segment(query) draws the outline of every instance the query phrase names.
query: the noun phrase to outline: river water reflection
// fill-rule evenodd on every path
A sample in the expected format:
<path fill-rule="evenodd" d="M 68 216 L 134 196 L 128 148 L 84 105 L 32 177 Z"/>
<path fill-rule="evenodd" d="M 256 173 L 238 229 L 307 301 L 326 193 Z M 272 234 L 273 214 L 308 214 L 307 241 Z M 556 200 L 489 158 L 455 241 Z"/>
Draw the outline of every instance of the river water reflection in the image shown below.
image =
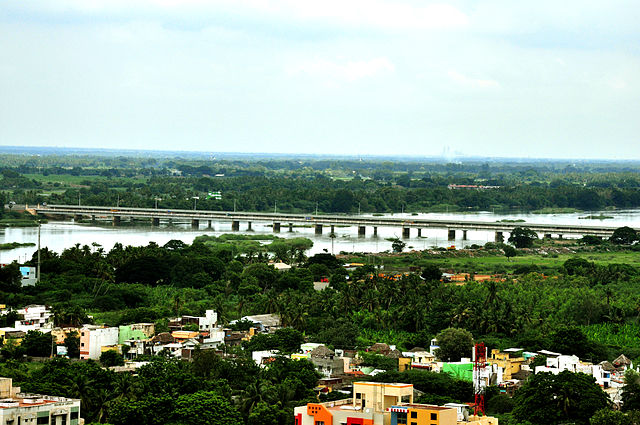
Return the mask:
<path fill-rule="evenodd" d="M 195 237 L 203 234 L 216 235 L 232 232 L 231 222 L 212 222 L 212 227 L 208 228 L 205 221 L 199 229 L 192 229 L 188 222 L 169 225 L 163 223 L 158 227 L 151 227 L 150 222 L 114 227 L 107 223 L 95 225 L 75 223 L 71 221 L 52 221 L 41 226 L 41 246 L 59 252 L 76 244 L 92 246 L 96 242 L 108 252 L 117 241 L 125 245 L 145 245 L 152 241 L 162 245 L 174 238 L 190 244 Z M 402 214 L 388 215 L 395 217 L 405 217 L 409 220 L 418 218 L 447 219 L 493 222 L 503 220 L 525 220 L 520 224 L 535 223 L 601 225 L 615 227 L 628 226 L 640 228 L 640 208 L 630 210 L 604 211 L 558 214 L 532 214 L 528 213 L 496 214 L 489 212 L 483 212 L 463 214 L 455 213 Z M 315 235 L 313 227 L 294 227 L 293 232 L 289 232 L 286 223 L 282 223 L 280 237 L 306 237 L 313 240 L 314 246 L 308 251 L 309 256 L 321 252 L 379 252 L 391 249 L 391 243 L 386 238 L 402 237 L 401 228 L 379 228 L 377 237 L 373 237 L 373 229 L 368 227 L 365 237 L 358 237 L 356 226 L 336 227 L 336 238 L 330 238 L 328 226 L 322 235 Z M 447 240 L 447 229 L 422 229 L 422 237 L 417 237 L 417 230 L 412 228 L 410 238 L 406 239 L 407 249 L 421 250 L 434 246 L 450 246 L 463 247 L 473 244 L 483 244 L 494 239 L 494 233 L 486 231 L 469 231 L 467 240 L 461 240 L 462 232 L 456 232 L 457 239 L 453 241 Z M 28 243 L 37 243 L 37 228 L 9 228 L 0 230 L 0 243 L 15 242 Z M 14 260 L 23 261 L 30 258 L 36 250 L 36 246 L 0 251 L 0 263 L 7 263 Z M 253 222 L 251 233 L 273 233 L 270 223 Z M 604 220 L 580 219 L 580 217 L 602 214 L 614 218 Z M 241 223 L 239 233 L 248 233 L 246 223 Z"/>

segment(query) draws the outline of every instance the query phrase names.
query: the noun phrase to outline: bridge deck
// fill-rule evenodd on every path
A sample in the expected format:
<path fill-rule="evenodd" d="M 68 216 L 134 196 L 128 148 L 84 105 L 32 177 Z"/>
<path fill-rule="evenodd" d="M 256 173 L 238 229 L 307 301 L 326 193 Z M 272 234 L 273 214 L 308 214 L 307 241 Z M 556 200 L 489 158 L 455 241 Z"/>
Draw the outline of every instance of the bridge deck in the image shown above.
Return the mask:
<path fill-rule="evenodd" d="M 89 206 L 55 205 L 40 206 L 30 207 L 35 213 L 49 215 L 82 215 L 108 218 L 119 217 L 173 219 L 234 221 L 261 221 L 281 223 L 300 223 L 326 225 L 343 225 L 416 228 L 433 228 L 457 230 L 477 230 L 510 232 L 516 227 L 526 227 L 541 233 L 590 235 L 607 236 L 611 235 L 616 228 L 607 226 L 601 226 L 566 224 L 525 223 L 511 223 L 455 220 L 391 217 L 377 217 L 338 215 L 313 215 L 281 213 L 234 212 L 220 211 L 186 210 Z"/>

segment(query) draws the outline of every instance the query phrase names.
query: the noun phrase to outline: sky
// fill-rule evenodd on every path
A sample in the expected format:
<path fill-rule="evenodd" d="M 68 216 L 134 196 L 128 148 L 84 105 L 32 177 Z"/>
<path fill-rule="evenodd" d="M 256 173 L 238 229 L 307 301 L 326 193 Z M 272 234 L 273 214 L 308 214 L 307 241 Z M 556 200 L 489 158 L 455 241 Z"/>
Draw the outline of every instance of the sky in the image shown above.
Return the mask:
<path fill-rule="evenodd" d="M 539 0 L 533 3 L 509 0 L 456 0 L 439 2 L 399 0 L 219 0 L 2 0 L 0 7 L 0 145 L 135 149 L 359 155 L 472 156 L 595 159 L 640 159 L 640 2 L 613 0 Z"/>

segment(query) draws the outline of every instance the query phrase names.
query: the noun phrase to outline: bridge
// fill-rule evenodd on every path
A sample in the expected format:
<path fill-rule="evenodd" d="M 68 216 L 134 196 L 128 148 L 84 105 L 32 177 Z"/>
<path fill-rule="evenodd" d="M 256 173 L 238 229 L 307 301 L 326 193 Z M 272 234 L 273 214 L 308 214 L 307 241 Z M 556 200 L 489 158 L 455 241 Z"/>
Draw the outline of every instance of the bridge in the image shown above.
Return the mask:
<path fill-rule="evenodd" d="M 452 219 L 435 219 L 396 217 L 378 217 L 355 215 L 319 215 L 280 213 L 236 212 L 220 211 L 117 207 L 61 205 L 39 205 L 35 206 L 26 206 L 26 210 L 34 214 L 40 214 L 48 216 L 72 216 L 76 219 L 89 216 L 92 220 L 101 219 L 111 219 L 114 226 L 118 225 L 122 218 L 139 219 L 150 219 L 153 226 L 158 226 L 161 220 L 190 220 L 193 228 L 200 228 L 200 221 L 208 221 L 210 226 L 212 221 L 231 221 L 233 231 L 239 231 L 241 222 L 247 223 L 247 230 L 251 230 L 253 222 L 272 222 L 273 232 L 279 232 L 284 222 L 292 232 L 294 224 L 301 224 L 313 226 L 316 234 L 322 234 L 325 226 L 330 227 L 331 233 L 335 233 L 335 226 L 357 226 L 359 236 L 365 236 L 367 227 L 371 227 L 375 237 L 378 227 L 400 227 L 404 238 L 410 237 L 411 229 L 417 229 L 417 234 L 420 238 L 423 229 L 448 229 L 448 240 L 456 240 L 456 232 L 462 232 L 462 239 L 467 240 L 467 231 L 495 231 L 495 241 L 504 241 L 504 233 L 512 232 L 515 227 L 526 227 L 549 238 L 554 234 L 560 238 L 564 235 L 591 235 L 603 237 L 610 237 L 616 227 L 584 225 L 471 221 Z"/>

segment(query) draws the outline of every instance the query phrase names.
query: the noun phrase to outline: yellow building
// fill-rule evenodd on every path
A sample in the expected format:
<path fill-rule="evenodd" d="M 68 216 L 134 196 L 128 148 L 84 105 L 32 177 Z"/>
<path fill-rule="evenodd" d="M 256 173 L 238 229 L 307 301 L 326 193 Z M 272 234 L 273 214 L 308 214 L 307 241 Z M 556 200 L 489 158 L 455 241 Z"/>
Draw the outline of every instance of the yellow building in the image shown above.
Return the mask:
<path fill-rule="evenodd" d="M 487 360 L 487 363 L 494 364 L 503 369 L 503 380 L 506 381 L 513 379 L 513 374 L 520 372 L 522 366 L 526 361 L 524 357 L 515 355 L 523 350 L 515 349 L 504 350 L 506 352 L 501 352 L 497 349 L 492 349 L 491 354 Z"/>
<path fill-rule="evenodd" d="M 498 425 L 498 419 L 491 417 L 482 417 L 468 416 L 468 406 L 463 404 L 455 404 L 440 406 L 413 403 L 413 384 L 396 383 L 354 382 L 353 387 L 353 399 L 342 400 L 323 403 L 310 403 L 305 406 L 299 406 L 294 409 L 295 425 Z"/>

